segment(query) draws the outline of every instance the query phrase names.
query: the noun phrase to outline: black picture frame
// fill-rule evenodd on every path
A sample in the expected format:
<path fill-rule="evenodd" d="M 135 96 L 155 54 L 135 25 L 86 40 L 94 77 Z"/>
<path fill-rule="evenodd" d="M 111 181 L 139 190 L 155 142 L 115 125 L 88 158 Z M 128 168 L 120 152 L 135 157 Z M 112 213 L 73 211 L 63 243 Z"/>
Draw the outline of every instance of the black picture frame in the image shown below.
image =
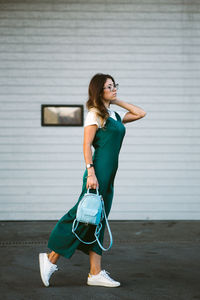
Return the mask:
<path fill-rule="evenodd" d="M 83 126 L 84 110 L 84 106 L 80 104 L 81 105 L 73 104 L 42 104 L 41 107 L 41 126 L 62 126 L 72 127 L 76 126 L 80 127 Z"/>

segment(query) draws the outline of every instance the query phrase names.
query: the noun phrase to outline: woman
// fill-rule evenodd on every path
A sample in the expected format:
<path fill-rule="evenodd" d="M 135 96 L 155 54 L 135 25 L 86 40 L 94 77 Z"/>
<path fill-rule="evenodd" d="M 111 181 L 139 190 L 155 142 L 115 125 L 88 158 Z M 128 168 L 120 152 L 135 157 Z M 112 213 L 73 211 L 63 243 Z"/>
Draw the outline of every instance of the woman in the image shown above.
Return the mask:
<path fill-rule="evenodd" d="M 90 263 L 90 272 L 87 279 L 87 284 L 99 286 L 116 287 L 120 285 L 120 283 L 112 279 L 105 270 L 101 270 L 101 261 L 102 251 L 97 242 L 93 244 L 89 245 L 80 242 L 72 233 L 72 224 L 75 217 L 78 204 L 89 187 L 94 193 L 97 187 L 99 190 L 99 194 L 103 196 L 107 217 L 110 211 L 113 197 L 114 180 L 118 166 L 118 158 L 120 150 L 125 133 L 125 128 L 124 124 L 130 122 L 143 118 L 146 114 L 141 108 L 120 100 L 117 97 L 117 90 L 118 86 L 112 76 L 100 73 L 93 76 L 89 85 L 89 98 L 86 104 L 88 111 L 85 121 L 84 128 L 84 136 L 83 149 L 86 168 L 83 177 L 82 191 L 78 200 L 74 207 L 65 214 L 57 223 L 51 233 L 48 243 L 48 247 L 52 250 L 50 254 L 44 253 L 39 253 L 40 272 L 42 280 L 45 286 L 49 286 L 49 281 L 50 277 L 54 271 L 58 270 L 56 263 L 60 255 L 69 258 L 73 255 L 76 249 L 80 250 L 89 255 Z M 78 235 L 83 239 L 87 241 L 93 241 L 95 226 L 91 225 L 87 226 L 82 223 L 79 227 Z M 128 110 L 120 114 L 110 109 L 110 104 L 114 104 Z M 100 235 L 100 242 L 103 243 L 105 224 L 104 220 Z M 92 156 L 92 144 L 95 150 Z"/>

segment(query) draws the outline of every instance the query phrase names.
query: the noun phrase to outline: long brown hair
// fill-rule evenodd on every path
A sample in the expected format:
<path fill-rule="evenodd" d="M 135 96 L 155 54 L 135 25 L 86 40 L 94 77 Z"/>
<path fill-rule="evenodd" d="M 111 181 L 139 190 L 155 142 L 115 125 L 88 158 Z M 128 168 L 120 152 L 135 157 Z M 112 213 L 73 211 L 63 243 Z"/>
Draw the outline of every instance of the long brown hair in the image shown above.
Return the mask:
<path fill-rule="evenodd" d="M 104 121 L 106 121 L 109 116 L 109 114 L 102 100 L 101 96 L 103 92 L 103 88 L 106 81 L 109 77 L 113 82 L 115 86 L 115 81 L 113 77 L 110 75 L 109 74 L 97 73 L 92 78 L 89 85 L 88 92 L 88 99 L 86 103 L 86 106 L 88 110 L 90 110 L 94 111 L 99 118 L 100 120 L 101 125 L 103 128 Z"/>

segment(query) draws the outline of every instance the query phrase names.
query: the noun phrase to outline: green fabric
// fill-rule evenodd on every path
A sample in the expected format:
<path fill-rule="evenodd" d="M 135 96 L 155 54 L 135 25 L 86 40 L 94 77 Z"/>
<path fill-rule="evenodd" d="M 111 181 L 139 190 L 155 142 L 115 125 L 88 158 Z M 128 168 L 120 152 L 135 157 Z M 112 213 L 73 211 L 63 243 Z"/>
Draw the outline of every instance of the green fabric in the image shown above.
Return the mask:
<path fill-rule="evenodd" d="M 110 117 L 106 120 L 106 128 L 98 128 L 93 141 L 94 152 L 93 155 L 93 161 L 96 175 L 99 185 L 99 192 L 103 197 L 107 216 L 108 216 L 111 208 L 114 192 L 114 180 L 118 166 L 118 158 L 124 136 L 126 131 L 125 127 L 121 121 L 119 114 L 115 112 L 117 119 L 117 121 Z M 48 243 L 49 248 L 59 254 L 69 259 L 74 253 L 76 249 L 80 250 L 89 255 L 89 249 L 102 256 L 102 251 L 97 242 L 91 245 L 87 245 L 79 241 L 72 232 L 72 224 L 76 216 L 77 207 L 84 194 L 87 192 L 86 186 L 87 180 L 87 170 L 86 168 L 83 177 L 82 190 L 78 200 L 74 207 L 69 210 L 57 223 L 51 232 Z M 86 241 L 90 241 L 94 240 L 95 225 L 87 225 L 80 223 L 76 231 L 80 238 Z M 105 226 L 105 219 L 100 234 L 100 241 L 103 245 Z M 92 189 L 89 191 L 95 193 L 97 190 Z"/>

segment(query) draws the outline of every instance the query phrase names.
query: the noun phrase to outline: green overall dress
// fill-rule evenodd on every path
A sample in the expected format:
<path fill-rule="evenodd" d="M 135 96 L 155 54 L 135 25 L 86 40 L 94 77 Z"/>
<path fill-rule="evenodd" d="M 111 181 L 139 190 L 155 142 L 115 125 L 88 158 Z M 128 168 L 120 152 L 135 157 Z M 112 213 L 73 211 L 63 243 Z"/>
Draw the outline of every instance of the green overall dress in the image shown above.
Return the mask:
<path fill-rule="evenodd" d="M 106 214 L 108 216 L 111 208 L 114 191 L 114 180 L 118 166 L 118 158 L 124 136 L 126 131 L 125 127 L 121 121 L 120 115 L 116 112 L 115 113 L 117 120 L 115 120 L 111 117 L 108 117 L 104 128 L 98 128 L 97 130 L 92 144 L 94 148 L 93 161 L 95 172 L 99 185 L 99 194 L 102 195 L 104 201 Z M 86 168 L 83 177 L 82 191 L 77 202 L 74 207 L 69 210 L 57 223 L 51 232 L 48 243 L 48 248 L 69 259 L 74 253 L 76 249 L 80 250 L 89 255 L 89 249 L 102 256 L 102 251 L 97 242 L 89 245 L 83 243 L 78 240 L 72 232 L 72 224 L 76 216 L 77 207 L 83 196 L 87 191 L 86 185 L 87 181 L 87 170 Z M 86 241 L 94 241 L 94 233 L 96 226 L 80 223 L 76 231 L 80 238 Z M 102 228 L 100 234 L 100 242 L 103 243 L 105 226 L 105 219 L 104 219 Z M 90 192 L 96 192 L 96 189 L 90 189 Z"/>

